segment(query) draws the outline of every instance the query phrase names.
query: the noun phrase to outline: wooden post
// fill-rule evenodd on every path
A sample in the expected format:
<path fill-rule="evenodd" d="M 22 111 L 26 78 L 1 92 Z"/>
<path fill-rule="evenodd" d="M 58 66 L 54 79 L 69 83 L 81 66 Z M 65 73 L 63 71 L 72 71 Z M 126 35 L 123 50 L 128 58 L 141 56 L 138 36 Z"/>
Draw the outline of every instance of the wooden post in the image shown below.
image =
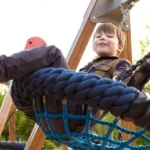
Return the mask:
<path fill-rule="evenodd" d="M 81 59 L 87 45 L 90 38 L 92 34 L 96 24 L 90 21 L 90 19 L 88 19 L 86 23 L 85 27 L 82 32 L 81 36 L 79 37 L 78 41 L 75 46 L 70 58 L 68 62 L 69 65 L 72 70 L 76 70 L 77 67 Z"/>
<path fill-rule="evenodd" d="M 123 58 L 128 59 L 132 64 L 132 51 L 131 38 L 131 32 L 129 31 L 124 31 L 125 36 L 126 38 L 126 42 L 123 52 L 122 52 L 120 57 Z"/>
<path fill-rule="evenodd" d="M 78 33 L 77 34 L 75 39 L 68 54 L 67 59 L 69 65 L 72 70 L 76 70 L 84 52 L 91 36 L 96 25 L 96 23 L 94 23 L 90 20 L 90 16 L 93 9 L 98 0 L 92 0 L 90 3 L 88 8 L 84 17 L 83 23 L 82 23 Z"/>
<path fill-rule="evenodd" d="M 126 38 L 126 44 L 124 50 L 121 55 L 121 57 L 127 59 L 132 63 L 132 52 L 131 37 L 131 32 L 129 31 L 124 31 Z M 135 130 L 136 129 L 134 124 L 131 122 L 121 121 L 122 126 L 127 129 L 131 130 Z M 123 140 L 127 140 L 132 137 L 131 136 L 130 134 L 129 134 L 124 133 L 122 134 L 123 136 Z M 137 143 L 135 142 L 131 143 L 134 145 Z"/>
<path fill-rule="evenodd" d="M 71 150 L 69 147 L 65 146 L 63 146 L 63 150 Z"/>
<path fill-rule="evenodd" d="M 9 89 L 6 95 L 0 110 L 0 135 L 1 135 L 4 128 L 4 126 L 6 122 L 9 115 L 10 111 L 12 108 L 14 104 L 13 105 L 12 99 L 10 95 L 10 86 Z"/>
<path fill-rule="evenodd" d="M 41 150 L 41 149 L 46 138 L 45 136 L 37 124 L 35 124 L 34 129 L 33 129 L 31 134 L 26 145 L 24 150 Z"/>
<path fill-rule="evenodd" d="M 16 132 L 15 134 L 16 128 L 15 121 L 15 117 L 13 113 L 14 113 L 14 109 L 15 109 L 14 105 L 12 105 L 9 115 L 12 115 L 10 116 L 9 125 L 9 141 L 16 141 Z"/>

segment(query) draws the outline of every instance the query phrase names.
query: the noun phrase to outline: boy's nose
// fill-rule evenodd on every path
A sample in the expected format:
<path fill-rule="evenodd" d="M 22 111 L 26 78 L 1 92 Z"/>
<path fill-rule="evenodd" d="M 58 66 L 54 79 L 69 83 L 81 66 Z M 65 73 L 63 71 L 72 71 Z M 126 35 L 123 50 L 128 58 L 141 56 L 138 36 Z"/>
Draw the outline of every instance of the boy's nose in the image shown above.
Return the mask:
<path fill-rule="evenodd" d="M 100 40 L 105 40 L 105 35 L 103 35 L 105 34 L 101 35 Z"/>

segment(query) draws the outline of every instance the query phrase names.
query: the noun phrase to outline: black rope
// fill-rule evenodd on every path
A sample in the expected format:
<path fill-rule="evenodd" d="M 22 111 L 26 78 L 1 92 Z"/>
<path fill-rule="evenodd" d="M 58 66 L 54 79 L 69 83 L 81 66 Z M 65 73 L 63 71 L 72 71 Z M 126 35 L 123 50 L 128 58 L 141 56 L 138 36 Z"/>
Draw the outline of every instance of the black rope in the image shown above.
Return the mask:
<path fill-rule="evenodd" d="M 16 137 L 17 141 L 19 141 L 19 136 L 16 131 L 11 121 L 11 118 L 14 113 L 16 110 L 16 108 L 14 108 L 14 109 L 8 117 L 6 123 L 5 124 L 6 126 L 9 121 L 10 121 L 11 124 Z"/>

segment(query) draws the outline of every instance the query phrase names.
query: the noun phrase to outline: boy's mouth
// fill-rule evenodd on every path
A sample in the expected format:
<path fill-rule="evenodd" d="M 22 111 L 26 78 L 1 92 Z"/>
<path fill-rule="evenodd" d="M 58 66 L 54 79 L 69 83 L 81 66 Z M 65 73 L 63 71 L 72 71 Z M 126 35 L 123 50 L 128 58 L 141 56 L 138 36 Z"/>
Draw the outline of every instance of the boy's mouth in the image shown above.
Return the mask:
<path fill-rule="evenodd" d="M 104 46 L 109 45 L 105 43 L 100 43 L 97 45 Z"/>

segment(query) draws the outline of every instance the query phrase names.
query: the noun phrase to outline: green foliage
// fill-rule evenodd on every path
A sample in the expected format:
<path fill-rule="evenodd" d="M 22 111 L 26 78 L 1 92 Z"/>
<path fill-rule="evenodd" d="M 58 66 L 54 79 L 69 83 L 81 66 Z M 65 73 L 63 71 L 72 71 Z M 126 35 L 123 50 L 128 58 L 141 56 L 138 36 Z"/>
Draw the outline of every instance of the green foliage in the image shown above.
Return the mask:
<path fill-rule="evenodd" d="M 98 124 L 96 124 L 96 125 L 92 127 L 91 132 L 98 135 L 103 136 L 106 134 L 109 128 L 109 127 L 104 125 Z M 103 121 L 114 122 L 112 121 L 116 118 L 114 116 L 109 113 L 103 118 Z M 111 138 L 113 138 L 115 140 L 119 139 L 118 138 L 118 134 L 119 134 L 117 130 L 113 130 L 112 135 L 111 133 Z"/>
<path fill-rule="evenodd" d="M 56 149 L 56 148 L 55 144 L 51 141 L 49 140 L 45 140 L 43 149 L 41 150 L 52 150 Z"/>
<path fill-rule="evenodd" d="M 26 117 L 22 112 L 18 111 L 16 111 L 15 114 L 16 130 L 15 132 L 18 134 L 16 135 L 19 139 L 18 140 L 24 141 L 28 141 L 27 140 L 29 137 L 33 127 L 35 123 L 31 120 Z M 8 87 L 6 85 L 2 84 L 0 84 L 0 106 L 1 106 L 5 97 L 6 93 L 8 89 Z M 0 138 L 0 140 L 4 140 L 7 141 L 8 139 L 9 134 L 8 129 L 8 122 L 7 122 L 3 130 L 2 135 Z M 9 121 L 9 118 L 8 119 Z"/>
<path fill-rule="evenodd" d="M 0 140 L 3 140 L 8 141 L 9 132 L 8 131 L 8 124 L 6 125 L 5 126 L 3 130 L 2 135 Z"/>
<path fill-rule="evenodd" d="M 5 97 L 6 93 L 8 89 L 8 87 L 6 85 L 2 84 L 0 84 L 0 108 Z"/>
<path fill-rule="evenodd" d="M 19 138 L 19 140 L 23 141 L 27 141 L 35 124 L 35 122 L 26 117 L 21 111 L 16 111 L 15 115 L 16 125 L 16 131 Z"/>
<path fill-rule="evenodd" d="M 146 25 L 146 28 L 147 34 L 144 39 L 139 40 L 140 48 L 140 52 L 139 56 L 134 59 L 134 63 L 135 62 L 140 59 L 148 53 L 150 49 L 150 26 L 148 25 Z"/>
<path fill-rule="evenodd" d="M 139 145 L 146 145 L 150 143 L 146 141 L 141 138 L 140 138 L 136 140 L 136 144 Z M 144 135 L 150 138 L 150 132 L 146 132 Z M 137 130 L 140 130 L 142 128 L 138 127 L 137 126 Z"/>

